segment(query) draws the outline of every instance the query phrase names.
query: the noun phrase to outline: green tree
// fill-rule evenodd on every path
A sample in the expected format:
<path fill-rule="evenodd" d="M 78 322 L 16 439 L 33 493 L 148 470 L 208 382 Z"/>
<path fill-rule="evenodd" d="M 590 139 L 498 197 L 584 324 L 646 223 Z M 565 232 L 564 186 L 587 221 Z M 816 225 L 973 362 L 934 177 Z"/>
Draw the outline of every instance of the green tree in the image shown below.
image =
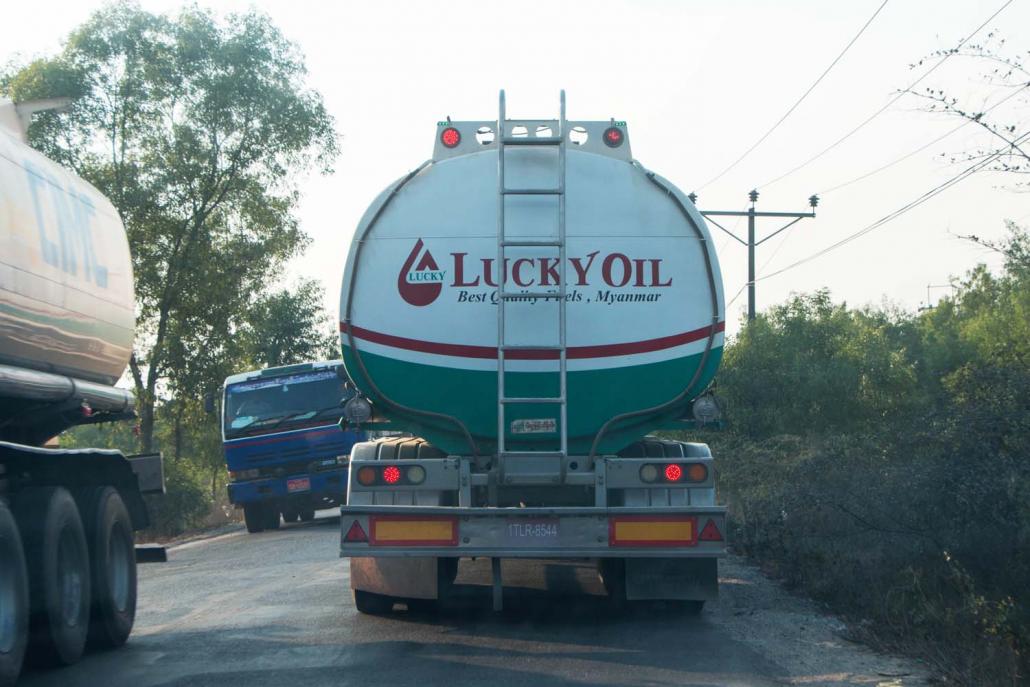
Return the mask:
<path fill-rule="evenodd" d="M 318 282 L 303 280 L 293 288 L 283 289 L 263 296 L 255 305 L 251 312 L 247 343 L 255 367 L 277 366 L 307 361 L 336 358 L 340 357 L 339 338 L 323 306 L 324 291 Z"/>
<path fill-rule="evenodd" d="M 188 6 L 176 16 L 150 14 L 131 3 L 117 3 L 100 10 L 70 35 L 59 54 L 27 64 L 0 79 L 4 92 L 14 100 L 71 95 L 76 99 L 68 113 L 41 113 L 30 129 L 30 140 L 39 150 L 76 170 L 112 200 L 123 216 L 132 249 L 138 307 L 137 342 L 130 364 L 138 402 L 141 449 L 151 450 L 154 442 L 155 406 L 162 383 L 183 386 L 201 349 L 213 356 L 228 355 L 247 311 L 306 242 L 295 217 L 298 175 L 312 166 L 326 173 L 338 150 L 333 123 L 318 93 L 304 87 L 305 67 L 297 50 L 264 15 L 251 11 L 219 21 L 208 11 Z"/>

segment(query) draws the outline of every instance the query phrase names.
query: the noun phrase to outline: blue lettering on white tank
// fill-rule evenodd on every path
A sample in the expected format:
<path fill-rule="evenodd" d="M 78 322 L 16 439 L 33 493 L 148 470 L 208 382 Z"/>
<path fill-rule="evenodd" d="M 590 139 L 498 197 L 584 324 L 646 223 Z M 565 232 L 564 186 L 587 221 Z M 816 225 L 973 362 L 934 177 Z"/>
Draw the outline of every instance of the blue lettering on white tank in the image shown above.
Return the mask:
<path fill-rule="evenodd" d="M 42 257 L 46 263 L 59 268 L 67 274 L 78 276 L 80 257 L 83 269 L 83 278 L 105 289 L 108 284 L 108 269 L 100 263 L 93 246 L 91 220 L 95 213 L 95 207 L 88 197 L 63 188 L 56 179 L 26 160 L 24 166 L 32 196 Z M 57 243 L 50 237 L 44 212 L 44 204 L 48 198 L 57 222 Z"/>

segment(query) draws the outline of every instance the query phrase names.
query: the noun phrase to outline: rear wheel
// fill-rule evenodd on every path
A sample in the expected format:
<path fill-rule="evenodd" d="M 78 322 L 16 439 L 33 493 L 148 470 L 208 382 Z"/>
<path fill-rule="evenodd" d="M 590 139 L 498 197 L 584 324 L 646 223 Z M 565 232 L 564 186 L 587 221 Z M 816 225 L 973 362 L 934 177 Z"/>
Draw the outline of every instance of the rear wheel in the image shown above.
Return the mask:
<path fill-rule="evenodd" d="M 67 490 L 60 488 L 33 489 L 18 497 L 16 504 L 17 517 L 26 546 L 25 551 L 30 583 L 30 654 L 40 665 L 70 665 L 81 657 L 88 634 L 91 592 L 89 554 L 83 526 L 75 501 Z M 32 528 L 36 536 L 24 537 L 27 528 Z"/>
<path fill-rule="evenodd" d="M 269 530 L 275 530 L 279 528 L 281 523 L 280 512 L 277 508 L 271 505 L 266 505 L 264 508 L 264 529 Z"/>
<path fill-rule="evenodd" d="M 80 498 L 91 562 L 92 606 L 89 636 L 92 643 L 103 648 L 119 647 L 125 643 L 133 627 L 137 600 L 137 576 L 132 523 L 123 501 L 117 491 L 109 486 L 86 491 Z"/>
<path fill-rule="evenodd" d="M 315 516 L 315 509 L 306 509 L 299 512 L 299 517 L 302 522 L 309 522 L 314 520 Z"/>
<path fill-rule="evenodd" d="M 355 606 L 360 613 L 372 615 L 383 615 L 391 612 L 395 602 L 395 598 L 360 590 L 353 590 L 353 595 Z"/>
<path fill-rule="evenodd" d="M 28 640 L 29 600 L 28 575 L 19 531 L 12 515 L 4 504 L 0 501 L 0 687 L 13 685 L 19 674 Z"/>
<path fill-rule="evenodd" d="M 297 522 L 300 518 L 300 512 L 296 509 L 290 508 L 282 511 L 282 519 L 284 523 L 288 523 Z"/>
<path fill-rule="evenodd" d="M 265 517 L 264 510 L 261 504 L 246 504 L 244 507 L 244 517 L 246 528 L 249 533 L 259 533 L 265 529 Z"/>

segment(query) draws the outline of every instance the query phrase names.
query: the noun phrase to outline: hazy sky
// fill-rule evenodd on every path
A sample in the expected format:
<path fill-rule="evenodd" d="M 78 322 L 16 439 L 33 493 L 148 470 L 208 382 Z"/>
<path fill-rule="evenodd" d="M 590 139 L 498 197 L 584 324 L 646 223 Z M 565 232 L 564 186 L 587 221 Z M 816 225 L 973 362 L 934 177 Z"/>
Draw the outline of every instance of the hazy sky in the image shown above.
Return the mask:
<path fill-rule="evenodd" d="M 318 276 L 326 285 L 328 306 L 335 312 L 347 245 L 360 215 L 383 187 L 430 156 L 437 120 L 496 118 L 498 88 L 507 88 L 510 116 L 556 117 L 559 88 L 567 90 L 570 119 L 626 119 L 635 157 L 688 192 L 699 188 L 755 142 L 802 94 L 872 14 L 883 0 L 572 2 L 318 2 L 299 0 L 234 1 L 200 2 L 223 14 L 254 6 L 268 13 L 306 56 L 311 85 L 322 93 L 342 135 L 342 153 L 333 176 L 312 178 L 303 183 L 302 226 L 314 240 L 306 255 L 292 266 L 293 274 Z M 809 158 L 869 116 L 926 69 L 909 66 L 934 50 L 953 46 L 1004 4 L 1005 0 L 891 0 L 852 49 L 776 132 L 732 171 L 699 192 L 701 209 L 744 209 L 749 189 L 759 186 L 761 210 L 805 210 L 808 197 L 887 163 L 954 129 L 958 121 L 922 112 L 915 100 L 904 99 L 822 159 L 770 186 L 767 182 Z M 783 300 L 792 292 L 827 287 L 853 305 L 889 301 L 914 309 L 926 301 L 928 284 L 942 284 L 981 261 L 996 263 L 995 257 L 954 235 L 1002 236 L 1005 218 L 1030 223 L 1030 195 L 1006 191 L 1001 176 L 981 175 L 970 178 L 891 223 L 823 257 L 758 284 L 758 308 Z M 962 169 L 939 156 L 989 143 L 983 134 L 970 126 L 883 172 L 823 196 L 816 220 L 805 220 L 758 249 L 759 275 L 774 271 L 839 240 L 929 190 Z M 63 37 L 102 3 L 85 0 L 38 0 L 5 4 L 0 19 L 0 62 L 56 52 Z M 1009 94 L 984 89 L 969 64 L 952 58 L 920 85 L 947 88 L 979 107 Z M 1014 0 L 977 38 L 996 28 L 1013 50 L 1030 48 L 1030 0 Z M 714 229 L 728 299 L 746 280 L 746 250 Z M 995 111 L 1009 122 L 1030 126 L 1030 99 L 1025 92 Z M 747 301 L 743 294 L 726 313 L 731 334 Z M 144 0 L 144 8 L 173 12 L 181 2 Z M 762 223 L 760 237 L 779 226 Z"/>

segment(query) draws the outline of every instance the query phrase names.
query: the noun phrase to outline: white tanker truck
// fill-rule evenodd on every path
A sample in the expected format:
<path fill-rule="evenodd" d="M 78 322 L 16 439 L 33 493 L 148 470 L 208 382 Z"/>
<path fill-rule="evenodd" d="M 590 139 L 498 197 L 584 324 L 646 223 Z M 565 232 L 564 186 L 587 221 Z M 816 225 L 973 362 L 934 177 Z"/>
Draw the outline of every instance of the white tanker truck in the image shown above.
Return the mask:
<path fill-rule="evenodd" d="M 114 386 L 127 364 L 134 337 L 133 280 L 128 243 L 116 209 L 94 187 L 24 144 L 24 133 L 34 105 L 0 100 L 0 687 L 15 682 L 27 649 L 40 665 L 66 665 L 79 659 L 87 642 L 112 648 L 125 642 L 134 622 L 136 603 L 136 562 L 132 532 L 149 524 L 142 493 L 163 491 L 159 456 L 128 458 L 114 450 L 63 450 L 42 448 L 50 438 L 75 425 L 134 417 L 132 393 Z"/>
<path fill-rule="evenodd" d="M 359 612 L 388 613 L 395 601 L 437 599 L 448 592 L 462 559 L 491 558 L 494 608 L 503 605 L 502 558 L 595 560 L 607 591 L 615 601 L 666 600 L 696 612 L 717 593 L 717 558 L 725 554 L 725 508 L 716 505 L 711 452 L 706 445 L 650 438 L 647 434 L 713 408 L 706 391 L 717 369 L 723 347 L 724 303 L 718 264 L 706 223 L 685 194 L 632 159 L 626 124 L 618 121 L 566 121 L 563 92 L 559 119 L 507 119 L 503 91 L 497 121 L 439 121 L 433 158 L 386 189 L 365 212 L 352 243 L 342 283 L 340 324 L 343 360 L 359 393 L 345 407 L 345 417 L 354 424 L 386 420 L 389 428 L 417 436 L 360 443 L 352 449 L 347 504 L 341 510 L 341 554 L 350 558 L 351 584 Z"/>

